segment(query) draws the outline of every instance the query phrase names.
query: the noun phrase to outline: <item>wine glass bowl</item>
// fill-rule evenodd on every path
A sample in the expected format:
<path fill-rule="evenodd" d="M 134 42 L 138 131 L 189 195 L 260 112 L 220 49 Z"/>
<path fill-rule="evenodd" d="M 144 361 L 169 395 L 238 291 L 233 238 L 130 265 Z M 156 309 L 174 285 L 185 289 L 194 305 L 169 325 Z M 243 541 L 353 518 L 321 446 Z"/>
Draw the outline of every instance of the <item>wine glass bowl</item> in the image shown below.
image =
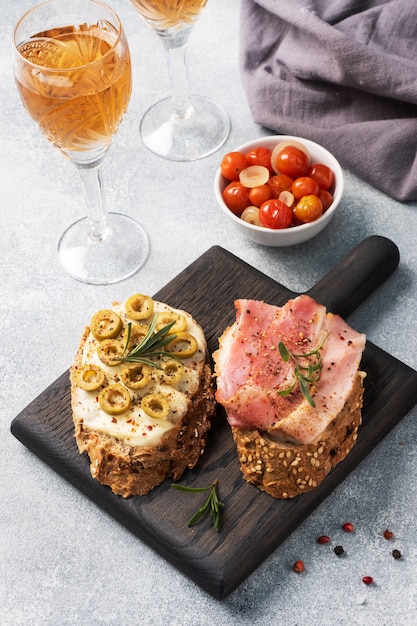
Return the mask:
<path fill-rule="evenodd" d="M 73 26 L 61 30 L 53 35 L 51 28 L 19 46 L 20 55 L 17 59 L 16 80 L 23 104 L 49 141 L 73 161 L 95 160 L 107 150 L 127 108 L 131 91 L 130 62 L 127 49 L 110 24 L 100 25 L 95 24 L 79 31 Z"/>
<path fill-rule="evenodd" d="M 46 138 L 78 168 L 85 189 L 89 215 L 68 228 L 60 239 L 58 253 L 62 266 L 73 277 L 92 284 L 106 284 L 119 281 L 135 273 L 145 263 L 149 248 L 147 235 L 139 224 L 128 216 L 116 212 L 106 213 L 100 166 L 128 107 L 131 91 L 131 63 L 128 44 L 120 20 L 111 8 L 95 0 L 49 0 L 27 11 L 18 22 L 14 30 L 14 71 L 15 81 L 23 104 Z"/>
<path fill-rule="evenodd" d="M 131 0 L 134 7 L 149 27 L 156 33 L 163 45 L 166 54 L 171 90 L 171 95 L 152 105 L 145 113 L 140 124 L 140 135 L 145 145 L 154 153 L 169 160 L 178 161 L 193 161 L 207 156 L 215 152 L 223 145 L 230 133 L 230 119 L 224 108 L 209 97 L 189 93 L 188 69 L 186 56 L 188 41 L 195 24 L 205 7 L 207 0 Z"/>
<path fill-rule="evenodd" d="M 207 4 L 207 0 L 132 0 L 133 4 L 141 15 L 154 30 L 165 31 L 172 29 L 181 29 L 186 25 L 192 25 L 197 19 Z"/>

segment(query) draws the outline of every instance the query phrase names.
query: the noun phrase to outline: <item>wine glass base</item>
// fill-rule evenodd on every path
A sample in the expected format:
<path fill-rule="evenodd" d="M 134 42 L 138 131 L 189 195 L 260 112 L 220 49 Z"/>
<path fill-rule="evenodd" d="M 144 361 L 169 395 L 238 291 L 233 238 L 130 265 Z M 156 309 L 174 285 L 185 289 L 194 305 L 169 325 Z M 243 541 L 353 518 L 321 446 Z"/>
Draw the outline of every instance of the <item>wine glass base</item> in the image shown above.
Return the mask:
<path fill-rule="evenodd" d="M 117 213 L 108 213 L 109 233 L 99 241 L 88 236 L 89 219 L 85 217 L 72 224 L 62 235 L 58 245 L 58 252 L 59 260 L 65 272 L 73 278 L 85 283 L 97 285 L 112 284 L 123 280 L 135 274 L 144 264 L 148 256 L 150 247 L 148 236 L 145 230 L 133 219 L 125 215 Z"/>
<path fill-rule="evenodd" d="M 193 95 L 190 99 L 193 112 L 187 118 L 180 118 L 173 113 L 173 103 L 171 98 L 164 99 L 151 106 L 146 112 L 141 120 L 140 129 L 141 138 L 146 146 L 154 153 L 166 159 L 176 161 L 193 161 L 207 156 L 218 150 L 226 141 L 230 132 L 230 120 L 228 115 L 222 107 L 212 100 L 204 96 Z"/>

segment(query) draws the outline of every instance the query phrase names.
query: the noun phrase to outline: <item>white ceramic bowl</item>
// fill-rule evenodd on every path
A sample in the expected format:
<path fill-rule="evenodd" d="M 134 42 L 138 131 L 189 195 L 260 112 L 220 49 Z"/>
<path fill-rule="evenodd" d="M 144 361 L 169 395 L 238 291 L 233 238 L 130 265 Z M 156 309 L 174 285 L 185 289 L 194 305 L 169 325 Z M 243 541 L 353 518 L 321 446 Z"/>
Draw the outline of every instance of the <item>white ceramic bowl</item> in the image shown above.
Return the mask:
<path fill-rule="evenodd" d="M 214 188 L 216 198 L 227 219 L 246 237 L 259 244 L 275 247 L 282 247 L 300 244 L 314 237 L 326 227 L 332 218 L 342 197 L 344 186 L 344 178 L 342 169 L 338 161 L 327 149 L 312 141 L 298 137 L 285 135 L 263 136 L 232 149 L 245 153 L 257 147 L 266 147 L 272 150 L 281 141 L 294 140 L 302 143 L 309 150 L 311 163 L 323 163 L 332 169 L 335 177 L 333 197 L 333 203 L 321 217 L 316 221 L 284 229 L 271 229 L 250 224 L 233 214 L 223 201 L 222 192 L 229 182 L 222 175 L 219 167 L 215 175 Z"/>

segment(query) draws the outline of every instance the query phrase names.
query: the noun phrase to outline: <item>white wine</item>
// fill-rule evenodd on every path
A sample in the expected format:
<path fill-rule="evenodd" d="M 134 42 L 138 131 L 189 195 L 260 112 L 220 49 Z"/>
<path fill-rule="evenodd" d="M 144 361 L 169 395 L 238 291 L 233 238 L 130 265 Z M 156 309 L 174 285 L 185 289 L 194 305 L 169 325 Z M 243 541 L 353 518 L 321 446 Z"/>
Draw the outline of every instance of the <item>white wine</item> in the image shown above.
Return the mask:
<path fill-rule="evenodd" d="M 131 0 L 134 6 L 144 19 L 148 21 L 154 28 L 163 29 L 168 29 L 183 24 L 191 23 L 195 21 L 203 10 L 208 0 Z"/>
<path fill-rule="evenodd" d="M 19 46 L 19 52 L 29 63 L 21 63 L 16 74 L 16 81 L 24 106 L 49 140 L 63 152 L 86 151 L 109 144 L 121 121 L 128 105 L 131 91 L 131 67 L 127 44 L 112 46 L 118 35 L 104 27 L 92 26 L 84 29 L 69 27 L 43 32 L 38 34 Z"/>

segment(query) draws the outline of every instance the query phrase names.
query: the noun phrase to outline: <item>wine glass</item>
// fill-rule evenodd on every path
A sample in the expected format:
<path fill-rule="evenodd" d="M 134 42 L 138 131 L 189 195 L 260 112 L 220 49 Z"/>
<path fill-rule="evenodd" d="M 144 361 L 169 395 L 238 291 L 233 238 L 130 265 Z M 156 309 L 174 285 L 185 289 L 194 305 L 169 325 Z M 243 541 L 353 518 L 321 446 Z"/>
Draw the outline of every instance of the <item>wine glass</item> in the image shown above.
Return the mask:
<path fill-rule="evenodd" d="M 48 0 L 27 11 L 18 22 L 13 32 L 14 54 L 14 77 L 24 106 L 50 142 L 76 165 L 85 188 L 89 215 L 70 226 L 61 237 L 58 246 L 59 259 L 65 271 L 74 278 L 90 284 L 111 284 L 134 274 L 145 263 L 149 250 L 149 241 L 146 233 L 138 223 L 127 215 L 106 211 L 101 164 L 128 106 L 131 92 L 131 64 L 128 45 L 120 20 L 111 8 L 95 0 Z"/>
<path fill-rule="evenodd" d="M 163 44 L 166 55 L 171 88 L 171 96 L 160 101 L 150 107 L 143 116 L 140 126 L 140 134 L 145 145 L 153 152 L 164 158 L 175 161 L 192 161 L 210 155 L 221 147 L 228 137 L 230 130 L 230 122 L 229 117 L 223 108 L 211 99 L 200 95 L 190 95 L 189 90 L 188 73 L 186 53 L 189 37 L 198 18 L 205 7 L 207 0 L 130 0 L 141 16 L 157 35 Z"/>

